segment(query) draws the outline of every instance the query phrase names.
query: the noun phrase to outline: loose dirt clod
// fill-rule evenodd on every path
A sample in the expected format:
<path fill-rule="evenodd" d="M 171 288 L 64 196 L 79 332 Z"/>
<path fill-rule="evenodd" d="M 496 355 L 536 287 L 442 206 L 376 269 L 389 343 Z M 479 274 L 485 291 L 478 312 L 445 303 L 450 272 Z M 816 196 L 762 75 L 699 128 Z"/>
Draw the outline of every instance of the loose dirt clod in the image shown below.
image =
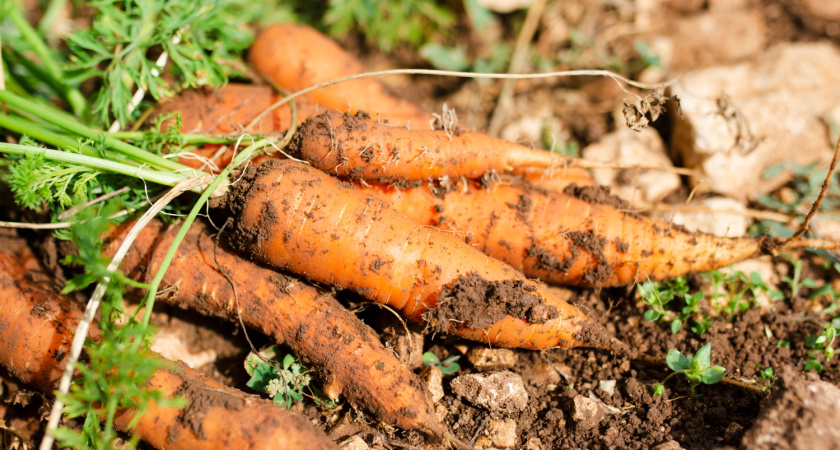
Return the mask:
<path fill-rule="evenodd" d="M 463 397 L 472 404 L 491 411 L 512 412 L 524 410 L 528 403 L 528 394 L 524 387 L 522 379 L 519 375 L 512 372 L 505 371 L 486 374 L 466 374 L 453 379 L 450 385 L 453 392 Z"/>
<path fill-rule="evenodd" d="M 835 385 L 822 381 L 807 381 L 790 366 L 784 366 L 780 372 L 781 385 L 776 387 L 765 408 L 753 427 L 744 436 L 740 447 L 759 450 L 768 449 L 836 449 L 840 443 L 840 426 L 838 426 L 837 414 L 840 409 L 840 389 Z"/>
<path fill-rule="evenodd" d="M 487 328 L 508 315 L 521 319 L 529 323 L 542 323 L 560 317 L 557 308 L 543 303 L 535 289 L 521 280 L 489 281 L 483 278 L 474 271 L 447 285 L 438 297 L 439 305 L 428 313 L 427 320 L 434 331 L 445 332 L 449 331 L 453 322 L 474 329 Z"/>

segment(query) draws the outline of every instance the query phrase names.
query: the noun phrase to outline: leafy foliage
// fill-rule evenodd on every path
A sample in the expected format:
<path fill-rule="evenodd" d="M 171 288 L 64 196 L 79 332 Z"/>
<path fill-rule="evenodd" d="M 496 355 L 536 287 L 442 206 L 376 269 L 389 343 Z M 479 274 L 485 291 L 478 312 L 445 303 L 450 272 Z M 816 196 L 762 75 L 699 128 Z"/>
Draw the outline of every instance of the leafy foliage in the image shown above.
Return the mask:
<path fill-rule="evenodd" d="M 654 386 L 654 395 L 661 396 L 664 392 L 664 383 L 672 377 L 678 374 L 683 374 L 690 382 L 692 394 L 699 384 L 714 384 L 719 382 L 725 377 L 726 369 L 720 366 L 711 366 L 711 344 L 707 343 L 693 356 L 684 355 L 676 349 L 669 350 L 666 359 L 667 366 L 675 372 L 667 376 L 661 383 Z"/>
<path fill-rule="evenodd" d="M 261 9 L 248 7 L 249 3 L 242 0 L 214 0 L 199 2 L 188 0 L 95 0 L 89 3 L 98 11 L 89 28 L 77 32 L 67 37 L 67 43 L 71 53 L 70 63 L 66 69 L 67 83 L 78 84 L 91 79 L 101 79 L 102 87 L 93 98 L 93 111 L 99 125 L 107 126 L 113 116 L 123 125 L 129 121 L 128 105 L 136 87 L 143 88 L 156 99 L 174 95 L 180 89 L 205 85 L 220 86 L 237 70 L 230 62 L 238 60 L 240 54 L 252 43 L 253 33 L 246 25 Z M 166 51 L 171 62 L 170 70 L 177 77 L 173 83 L 159 76 L 154 62 L 161 50 Z"/>
<path fill-rule="evenodd" d="M 440 361 L 437 355 L 431 352 L 425 352 L 422 356 L 422 361 L 424 366 L 437 366 L 443 374 L 451 374 L 460 370 L 460 365 L 456 362 L 460 359 L 460 355 L 455 355 Z"/>
<path fill-rule="evenodd" d="M 259 354 L 250 353 L 246 359 L 245 364 L 246 371 L 251 377 L 247 384 L 251 388 L 257 391 L 267 393 L 273 400 L 275 404 L 288 409 L 296 402 L 302 402 L 305 396 L 311 397 L 317 404 L 326 406 L 330 408 L 334 407 L 335 403 L 328 399 L 323 398 L 323 394 L 318 390 L 309 386 L 312 380 L 308 370 L 299 362 L 293 354 L 287 354 L 283 357 L 282 362 L 278 364 L 278 355 L 276 347 L 272 346 L 259 352 Z M 305 390 L 309 390 L 312 395 L 306 395 Z"/>
<path fill-rule="evenodd" d="M 89 185 L 94 182 L 99 173 L 86 167 L 69 165 L 46 160 L 43 156 L 35 154 L 15 159 L 13 164 L 9 168 L 10 175 L 9 180 L 18 204 L 31 209 L 40 209 L 44 203 L 55 208 L 66 208 L 87 199 L 89 195 Z M 25 137 L 20 140 L 22 145 L 39 146 L 33 141 Z M 79 153 L 77 149 L 66 149 L 69 151 Z"/>
<path fill-rule="evenodd" d="M 106 449 L 111 448 L 117 435 L 113 427 L 113 421 L 116 411 L 123 408 L 136 408 L 139 418 L 152 400 L 165 407 L 183 405 L 183 400 L 164 398 L 160 391 L 146 389 L 147 382 L 157 370 L 168 367 L 169 363 L 151 352 L 150 345 L 154 330 L 125 313 L 123 306 L 123 294 L 128 280 L 122 276 L 109 276 L 106 270 L 107 262 L 101 255 L 101 242 L 98 236 L 108 225 L 106 217 L 89 210 L 81 214 L 81 221 L 71 228 L 71 235 L 79 250 L 79 256 L 73 257 L 74 261 L 84 263 L 86 272 L 72 279 L 65 288 L 65 292 L 84 288 L 91 283 L 108 280 L 99 323 L 101 338 L 97 341 L 88 339 L 85 346 L 88 357 L 87 364 L 77 363 L 77 369 L 81 375 L 72 385 L 69 393 L 61 398 L 65 404 L 64 413 L 68 418 L 85 417 L 81 433 L 62 427 L 55 432 L 62 446 L 77 448 Z M 108 211 L 116 209 L 116 205 L 104 208 Z M 134 439 L 130 444 L 134 447 L 138 440 Z"/>
<path fill-rule="evenodd" d="M 375 42 L 382 51 L 390 51 L 399 44 L 407 43 L 419 48 L 429 36 L 454 24 L 454 14 L 448 9 L 432 0 L 400 0 L 385 2 L 370 0 L 330 0 L 328 9 L 323 19 L 329 26 L 329 34 L 340 35 L 354 29 L 362 32 L 368 40 Z"/>

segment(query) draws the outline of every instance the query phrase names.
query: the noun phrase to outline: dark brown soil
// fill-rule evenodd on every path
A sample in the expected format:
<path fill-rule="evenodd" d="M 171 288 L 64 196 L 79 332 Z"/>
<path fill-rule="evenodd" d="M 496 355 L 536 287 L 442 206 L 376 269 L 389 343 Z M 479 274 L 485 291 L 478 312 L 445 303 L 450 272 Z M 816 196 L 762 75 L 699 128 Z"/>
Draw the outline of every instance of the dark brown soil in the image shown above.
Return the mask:
<path fill-rule="evenodd" d="M 491 281 L 484 279 L 474 271 L 457 279 L 444 288 L 438 297 L 438 304 L 425 315 L 431 331 L 438 332 L 446 332 L 455 327 L 462 325 L 472 329 L 480 329 L 489 327 L 508 315 L 533 323 L 542 323 L 560 317 L 556 307 L 545 304 L 536 292 L 536 288 L 527 284 L 523 281 Z"/>

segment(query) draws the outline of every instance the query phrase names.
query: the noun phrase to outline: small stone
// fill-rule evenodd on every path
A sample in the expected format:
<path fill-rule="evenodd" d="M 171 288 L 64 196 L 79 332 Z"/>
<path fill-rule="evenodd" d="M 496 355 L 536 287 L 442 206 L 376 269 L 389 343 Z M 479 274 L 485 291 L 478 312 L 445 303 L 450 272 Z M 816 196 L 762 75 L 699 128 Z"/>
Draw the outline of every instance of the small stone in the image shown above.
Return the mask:
<path fill-rule="evenodd" d="M 446 418 L 448 414 L 448 409 L 445 405 L 441 404 L 437 404 L 436 406 L 435 404 L 435 416 L 438 420 L 439 422 L 443 422 Z"/>
<path fill-rule="evenodd" d="M 537 437 L 533 437 L 529 439 L 528 440 L 525 445 L 525 450 L 543 450 L 541 439 Z"/>
<path fill-rule="evenodd" d="M 424 343 L 424 338 L 422 334 L 412 331 L 406 332 L 405 328 L 393 326 L 388 326 L 380 333 L 384 344 L 388 347 L 392 348 L 401 362 L 411 369 L 416 369 L 422 366 L 422 358 Z"/>
<path fill-rule="evenodd" d="M 683 447 L 677 442 L 673 440 L 669 440 L 655 446 L 650 449 L 653 450 L 683 450 Z"/>
<path fill-rule="evenodd" d="M 419 377 L 429 392 L 434 403 L 436 403 L 444 397 L 444 392 L 442 384 L 443 375 L 439 367 L 435 366 L 427 366 L 419 373 Z"/>
<path fill-rule="evenodd" d="M 829 159 L 833 143 L 829 141 L 821 111 L 830 111 L 840 103 L 840 92 L 836 88 L 840 80 L 840 49 L 826 42 L 798 43 L 774 45 L 752 61 L 726 66 L 716 66 L 684 73 L 669 93 L 680 97 L 683 117 L 674 122 L 671 147 L 682 156 L 684 166 L 701 172 L 701 176 L 692 180 L 700 192 L 711 190 L 739 200 L 745 200 L 778 188 L 789 182 L 790 174 L 783 172 L 774 177 L 762 178 L 762 174 L 769 168 L 781 162 L 802 165 Z"/>
<path fill-rule="evenodd" d="M 512 12 L 518 9 L 528 8 L 533 2 L 533 0 L 478 0 L 478 4 L 494 12 L 504 14 Z"/>
<path fill-rule="evenodd" d="M 489 438 L 494 446 L 504 448 L 513 447 L 516 443 L 517 438 L 516 429 L 516 422 L 511 419 L 506 419 L 502 420 L 490 420 L 488 423 L 487 430 L 485 433 Z"/>
<path fill-rule="evenodd" d="M 572 418 L 579 429 L 590 429 L 596 427 L 605 415 L 604 407 L 600 402 L 578 395 L 573 398 L 573 409 Z"/>
<path fill-rule="evenodd" d="M 467 354 L 468 361 L 478 370 L 503 369 L 507 369 L 512 368 L 516 365 L 518 358 L 516 354 L 512 349 L 500 348 L 474 347 Z"/>
<path fill-rule="evenodd" d="M 358 435 L 355 435 L 350 437 L 339 443 L 339 447 L 343 450 L 366 450 L 370 449 L 369 445 L 366 443 L 362 437 Z"/>
<path fill-rule="evenodd" d="M 604 135 L 596 142 L 583 149 L 582 155 L 585 159 L 630 167 L 638 165 L 673 168 L 673 163 L 666 153 L 664 144 L 657 131 L 649 127 L 638 132 L 633 131 L 622 125 L 618 130 Z M 680 187 L 681 183 L 679 175 L 667 171 L 623 169 L 592 169 L 593 178 L 598 184 L 610 187 L 613 194 L 631 203 L 657 203 L 665 196 Z M 623 117 L 617 120 L 623 121 Z"/>
<path fill-rule="evenodd" d="M 690 203 L 685 211 L 679 211 L 665 215 L 663 220 L 686 227 L 690 232 L 699 231 L 719 236 L 734 237 L 741 237 L 747 235 L 747 228 L 752 224 L 753 220 L 742 212 L 747 211 L 743 203 L 730 198 L 720 197 L 714 197 Z"/>
<path fill-rule="evenodd" d="M 604 433 L 602 437 L 607 445 L 612 445 L 615 440 L 618 436 L 619 435 L 619 431 L 617 428 L 613 427 L 609 427 Z"/>
<path fill-rule="evenodd" d="M 480 447 L 484 448 L 492 446 L 492 442 L 489 437 L 483 435 L 478 437 L 474 443 L 475 448 L 476 447 Z"/>
<path fill-rule="evenodd" d="M 683 71 L 714 64 L 733 62 L 756 54 L 764 49 L 767 39 L 767 28 L 761 11 L 731 11 L 720 10 L 711 12 L 692 15 L 672 22 L 668 34 L 673 40 L 674 50 L 670 70 Z"/>
<path fill-rule="evenodd" d="M 562 379 L 559 372 L 553 365 L 546 363 L 537 363 L 530 370 L 523 373 L 525 379 L 530 385 L 538 386 L 557 385 L 561 383 Z"/>
<path fill-rule="evenodd" d="M 528 403 L 528 396 L 521 377 L 513 372 L 504 371 L 483 374 L 479 373 L 462 375 L 452 380 L 450 386 L 452 391 L 476 406 L 492 411 L 514 412 L 524 410 Z"/>
<path fill-rule="evenodd" d="M 614 394 L 616 385 L 616 380 L 600 380 L 598 386 L 600 390 L 604 392 L 608 395 L 611 396 Z"/>

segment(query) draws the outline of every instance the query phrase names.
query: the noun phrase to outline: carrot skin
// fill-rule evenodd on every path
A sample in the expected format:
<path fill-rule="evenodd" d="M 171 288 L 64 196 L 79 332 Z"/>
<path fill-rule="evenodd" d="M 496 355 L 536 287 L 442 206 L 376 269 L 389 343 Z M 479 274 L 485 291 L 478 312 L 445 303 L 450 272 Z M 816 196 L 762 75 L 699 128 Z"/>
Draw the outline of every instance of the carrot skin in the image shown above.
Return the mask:
<path fill-rule="evenodd" d="M 255 71 L 285 89 L 296 91 L 334 79 L 366 72 L 363 65 L 329 38 L 308 26 L 293 24 L 277 24 L 267 28 L 260 33 L 249 51 L 249 61 Z M 328 108 L 355 113 L 360 109 L 395 124 L 410 123 L 414 126 L 426 126 L 433 117 L 411 102 L 391 95 L 385 85 L 373 78 L 361 78 L 318 89 L 308 94 L 312 99 Z"/>
<path fill-rule="evenodd" d="M 235 247 L 270 265 L 300 274 L 318 282 L 351 289 L 370 299 L 393 307 L 412 320 L 421 322 L 430 317 L 441 319 L 434 325 L 453 334 L 498 346 L 535 349 L 582 346 L 608 347 L 609 336 L 574 307 L 553 295 L 542 285 L 526 279 L 521 273 L 465 244 L 462 238 L 415 223 L 380 200 L 348 186 L 318 170 L 291 160 L 274 160 L 266 163 L 239 184 L 228 201 L 228 206 L 238 218 L 234 241 Z M 532 302 L 533 307 L 524 312 L 503 314 L 490 322 L 470 328 L 470 316 L 443 317 L 437 316 L 450 299 L 459 300 L 468 282 L 475 282 L 480 292 L 474 302 L 488 301 L 496 290 L 509 289 L 510 299 L 498 300 L 513 306 L 513 297 Z"/>
<path fill-rule="evenodd" d="M 223 246 L 216 248 L 216 242 L 203 224 L 193 224 L 162 282 L 162 287 L 171 293 L 160 300 L 184 309 L 192 309 L 206 315 L 237 321 L 240 316 L 245 325 L 259 330 L 280 342 L 284 342 L 325 380 L 325 392 L 335 398 L 340 391 L 350 403 L 370 412 L 383 422 L 408 430 L 418 430 L 439 439 L 444 437 L 443 428 L 434 417 L 431 401 L 414 374 L 398 361 L 392 352 L 384 347 L 375 332 L 348 311 L 330 294 L 299 280 L 241 258 Z M 136 279 L 152 278 L 177 232 L 177 227 L 167 229 L 159 222 L 152 222 L 143 230 L 126 256 L 123 264 L 126 274 Z M 108 249 L 115 251 L 129 225 L 125 224 L 110 234 Z M 219 270 L 224 270 L 231 279 L 226 278 Z"/>
<path fill-rule="evenodd" d="M 157 448 L 176 449 L 219 449 L 238 448 L 259 449 L 336 448 L 332 441 L 305 419 L 255 396 L 247 395 L 207 379 L 191 369 L 182 366 L 174 371 L 158 370 L 149 381 L 150 388 L 161 390 L 165 396 L 186 395 L 191 405 L 186 410 L 161 406 L 153 402 L 134 428 L 129 431 Z M 0 238 L 0 298 L 4 299 L 0 312 L 0 327 L 2 334 L 0 341 L 0 363 L 21 381 L 46 393 L 56 389 L 75 330 L 82 315 L 81 304 L 59 293 L 60 286 L 40 269 L 34 256 L 20 239 Z M 134 410 L 119 410 L 115 419 L 115 427 L 124 430 L 134 417 Z M 96 340 L 99 331 L 92 327 L 90 336 Z"/>
<path fill-rule="evenodd" d="M 448 192 L 430 189 L 428 185 L 401 190 L 381 184 L 364 185 L 357 183 L 356 188 L 377 196 L 418 223 L 457 234 L 485 253 L 509 264 L 529 276 L 553 283 L 594 287 L 616 286 L 675 277 L 691 272 L 702 272 L 720 268 L 762 253 L 761 240 L 746 238 L 727 238 L 701 233 L 691 233 L 681 228 L 633 214 L 627 205 L 621 206 L 615 198 L 601 195 L 604 200 L 612 199 L 613 204 L 600 203 L 561 193 L 534 188 L 525 183 L 507 180 L 513 184 L 497 183 L 485 188 L 473 181 L 455 183 Z"/>
<path fill-rule="evenodd" d="M 412 130 L 383 124 L 362 113 L 354 115 L 332 111 L 327 111 L 309 119 L 301 127 L 294 142 L 294 148 L 302 158 L 320 169 L 333 174 L 357 179 L 378 180 L 425 180 L 445 177 L 456 178 L 478 178 L 491 171 L 504 172 L 519 167 L 566 167 L 569 162 L 567 158 L 545 151 L 531 149 L 479 133 L 464 132 L 449 137 L 444 130 Z"/>

